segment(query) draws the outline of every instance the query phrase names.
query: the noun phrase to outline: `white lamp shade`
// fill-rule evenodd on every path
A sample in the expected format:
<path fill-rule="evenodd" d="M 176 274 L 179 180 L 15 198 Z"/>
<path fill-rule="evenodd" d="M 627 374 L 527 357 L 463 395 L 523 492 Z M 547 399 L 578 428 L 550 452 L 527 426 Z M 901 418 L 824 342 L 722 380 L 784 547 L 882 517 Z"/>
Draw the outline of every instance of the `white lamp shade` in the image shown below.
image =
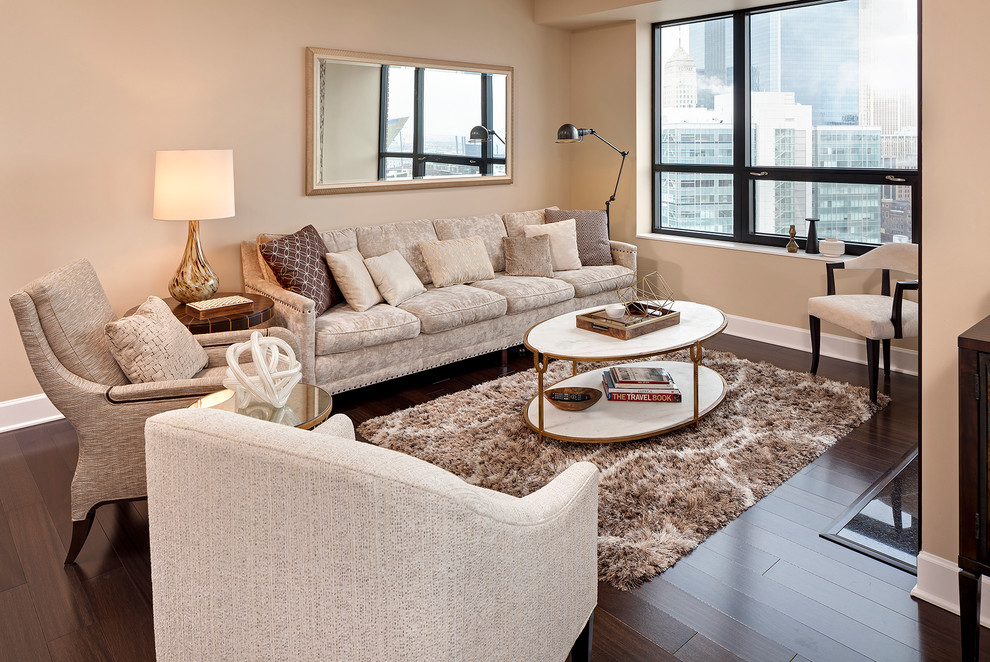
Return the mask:
<path fill-rule="evenodd" d="M 232 150 L 170 150 L 156 152 L 155 184 L 153 218 L 160 220 L 201 220 L 233 217 L 235 212 L 234 197 L 233 159 Z"/>

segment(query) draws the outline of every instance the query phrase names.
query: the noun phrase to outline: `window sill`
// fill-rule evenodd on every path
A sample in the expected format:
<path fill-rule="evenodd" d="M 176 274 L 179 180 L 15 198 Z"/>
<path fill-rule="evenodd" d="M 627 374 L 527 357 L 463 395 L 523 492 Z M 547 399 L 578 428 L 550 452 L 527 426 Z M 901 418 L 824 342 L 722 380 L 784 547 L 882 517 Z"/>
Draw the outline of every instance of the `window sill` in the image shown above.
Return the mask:
<path fill-rule="evenodd" d="M 810 255 L 801 250 L 796 253 L 787 253 L 786 248 L 730 241 L 726 241 L 652 233 L 637 233 L 636 238 L 645 240 L 684 244 L 727 250 L 766 254 L 780 257 L 822 261 L 820 262 L 841 261 L 855 256 L 846 254 L 835 258 L 827 257 L 821 254 L 814 254 Z"/>

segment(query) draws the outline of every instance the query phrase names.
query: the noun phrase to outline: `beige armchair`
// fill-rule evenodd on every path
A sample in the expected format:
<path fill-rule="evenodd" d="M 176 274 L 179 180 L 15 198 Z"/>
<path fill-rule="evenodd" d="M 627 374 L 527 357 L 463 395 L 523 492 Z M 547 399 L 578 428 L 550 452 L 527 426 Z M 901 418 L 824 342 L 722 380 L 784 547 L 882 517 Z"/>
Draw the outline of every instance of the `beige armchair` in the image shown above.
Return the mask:
<path fill-rule="evenodd" d="M 589 659 L 592 615 L 597 596 L 597 518 L 598 470 L 588 462 L 575 463 L 537 492 L 518 498 L 470 485 L 438 467 L 404 454 L 353 440 L 353 430 L 338 416 L 313 431 L 305 431 L 216 410 L 183 410 L 156 415 L 147 421 L 146 446 L 156 651 L 159 660 L 248 660 L 447 661 L 563 662 L 571 651 L 575 661 Z"/>
<path fill-rule="evenodd" d="M 873 403 L 877 401 L 879 357 L 881 342 L 885 376 L 890 374 L 890 341 L 894 338 L 916 337 L 919 331 L 919 303 L 904 298 L 904 292 L 918 289 L 920 283 L 916 280 L 897 281 L 892 297 L 890 290 L 890 270 L 913 275 L 918 274 L 918 248 L 916 244 L 894 243 L 882 245 L 861 256 L 844 261 L 826 264 L 827 278 L 827 296 L 809 298 L 808 306 L 812 347 L 812 374 L 817 374 L 820 355 L 821 320 L 830 322 L 866 338 L 870 398 Z M 861 269 L 882 270 L 881 294 L 836 294 L 835 273 L 838 269 Z"/>
<path fill-rule="evenodd" d="M 9 298 L 31 366 L 46 396 L 74 427 L 78 438 L 79 454 L 71 488 L 72 537 L 65 561 L 68 565 L 75 560 L 91 528 L 97 507 L 109 502 L 142 498 L 146 495 L 144 448 L 144 422 L 149 416 L 167 410 L 183 408 L 205 394 L 222 389 L 227 345 L 249 339 L 250 331 L 227 332 L 195 336 L 210 356 L 208 366 L 192 379 L 131 384 L 110 353 L 104 333 L 105 324 L 116 318 L 93 267 L 83 258 L 35 280 Z M 273 328 L 262 331 L 267 335 L 278 335 L 298 349 L 294 336 L 285 329 Z"/>

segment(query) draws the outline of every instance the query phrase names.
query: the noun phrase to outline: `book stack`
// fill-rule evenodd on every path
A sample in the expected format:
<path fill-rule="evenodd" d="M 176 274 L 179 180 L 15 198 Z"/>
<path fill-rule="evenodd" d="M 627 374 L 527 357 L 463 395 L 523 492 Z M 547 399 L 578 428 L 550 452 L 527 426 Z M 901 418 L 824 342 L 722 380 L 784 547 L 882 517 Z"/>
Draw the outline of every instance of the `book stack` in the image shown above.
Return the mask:
<path fill-rule="evenodd" d="M 603 382 L 606 398 L 611 401 L 670 402 L 674 403 L 681 402 L 682 397 L 680 391 L 668 372 L 661 367 L 643 367 L 624 366 L 613 367 L 603 372 Z"/>

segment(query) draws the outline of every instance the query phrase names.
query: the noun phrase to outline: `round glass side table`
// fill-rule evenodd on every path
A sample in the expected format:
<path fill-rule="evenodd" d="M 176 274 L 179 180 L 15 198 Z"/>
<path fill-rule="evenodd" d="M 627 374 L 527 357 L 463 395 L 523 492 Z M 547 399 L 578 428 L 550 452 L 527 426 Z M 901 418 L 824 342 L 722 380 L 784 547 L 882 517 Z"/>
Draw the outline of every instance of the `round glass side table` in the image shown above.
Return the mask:
<path fill-rule="evenodd" d="M 294 387 L 285 406 L 278 409 L 267 403 L 252 401 L 238 408 L 234 391 L 227 389 L 207 395 L 191 404 L 189 408 L 210 408 L 232 412 L 284 425 L 288 425 L 309 430 L 325 421 L 329 416 L 332 406 L 332 396 L 325 390 L 318 386 L 300 383 Z"/>

